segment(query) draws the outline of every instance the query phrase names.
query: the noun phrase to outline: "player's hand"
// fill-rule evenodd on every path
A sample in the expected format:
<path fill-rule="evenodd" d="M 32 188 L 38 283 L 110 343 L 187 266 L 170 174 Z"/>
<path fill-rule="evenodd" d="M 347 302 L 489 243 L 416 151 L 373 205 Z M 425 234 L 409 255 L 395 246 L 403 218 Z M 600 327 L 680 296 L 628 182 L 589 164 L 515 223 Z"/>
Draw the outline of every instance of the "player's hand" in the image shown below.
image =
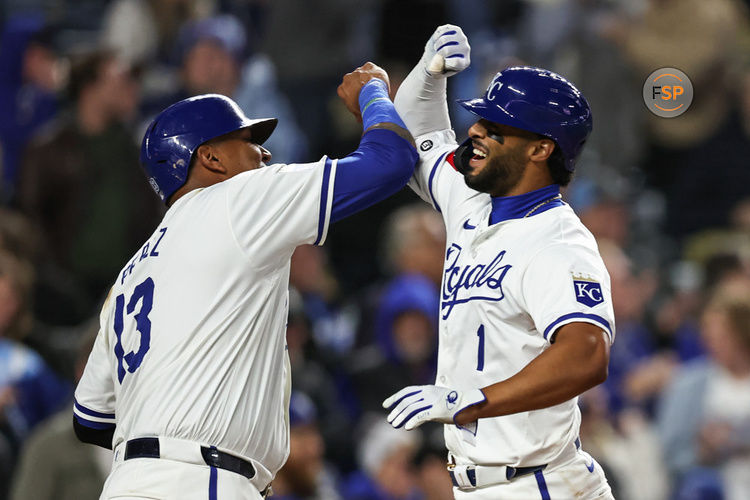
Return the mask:
<path fill-rule="evenodd" d="M 386 420 L 395 428 L 405 427 L 406 430 L 411 430 L 419 426 L 426 421 L 433 421 L 448 424 L 455 424 L 455 417 L 462 411 L 469 407 L 487 400 L 481 390 L 459 391 L 453 389 L 431 385 L 408 386 L 386 399 L 381 405 L 391 411 Z"/>
<path fill-rule="evenodd" d="M 388 73 L 383 69 L 371 62 L 367 62 L 353 71 L 344 75 L 342 82 L 337 89 L 337 93 L 344 103 L 347 109 L 361 122 L 361 116 L 358 99 L 361 88 L 369 81 L 374 78 L 378 78 L 384 81 L 388 87 L 390 95 L 390 87 Z"/>
<path fill-rule="evenodd" d="M 451 76 L 469 67 L 470 63 L 470 46 L 467 38 L 460 27 L 448 24 L 438 27 L 426 44 L 425 49 L 421 62 L 427 74 L 438 78 Z"/>

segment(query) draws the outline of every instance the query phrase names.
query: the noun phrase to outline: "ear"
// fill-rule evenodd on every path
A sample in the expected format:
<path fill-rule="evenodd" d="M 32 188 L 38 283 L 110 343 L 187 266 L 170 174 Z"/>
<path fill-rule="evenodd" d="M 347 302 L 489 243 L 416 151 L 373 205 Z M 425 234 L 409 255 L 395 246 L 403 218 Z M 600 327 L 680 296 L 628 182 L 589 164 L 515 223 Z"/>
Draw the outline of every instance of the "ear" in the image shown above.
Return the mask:
<path fill-rule="evenodd" d="M 545 138 L 538 141 L 534 141 L 532 151 L 530 156 L 530 160 L 536 162 L 540 162 L 545 161 L 549 158 L 553 151 L 555 147 L 555 145 L 553 141 Z"/>
<path fill-rule="evenodd" d="M 195 153 L 195 162 L 210 172 L 218 174 L 224 174 L 228 171 L 220 159 L 218 150 L 212 144 L 209 143 L 199 146 Z"/>

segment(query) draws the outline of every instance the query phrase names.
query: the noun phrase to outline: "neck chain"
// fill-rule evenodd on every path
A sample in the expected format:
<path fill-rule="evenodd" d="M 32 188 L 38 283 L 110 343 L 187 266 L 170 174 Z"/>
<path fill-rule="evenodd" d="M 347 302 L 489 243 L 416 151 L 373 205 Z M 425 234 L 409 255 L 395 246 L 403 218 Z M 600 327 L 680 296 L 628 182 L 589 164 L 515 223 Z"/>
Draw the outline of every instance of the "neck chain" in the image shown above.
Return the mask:
<path fill-rule="evenodd" d="M 540 208 L 545 205 L 549 203 L 562 198 L 562 195 L 558 193 L 557 195 L 548 199 L 543 201 L 532 208 L 523 216 L 523 218 L 527 218 Z"/>

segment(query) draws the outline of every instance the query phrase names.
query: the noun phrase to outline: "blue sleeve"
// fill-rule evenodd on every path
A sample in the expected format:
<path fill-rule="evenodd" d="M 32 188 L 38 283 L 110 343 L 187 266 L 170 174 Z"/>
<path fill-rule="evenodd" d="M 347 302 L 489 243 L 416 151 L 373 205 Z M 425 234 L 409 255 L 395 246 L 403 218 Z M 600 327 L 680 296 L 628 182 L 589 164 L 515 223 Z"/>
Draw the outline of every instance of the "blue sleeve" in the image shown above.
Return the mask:
<path fill-rule="evenodd" d="M 346 157 L 338 160 L 335 176 L 333 194 L 331 220 L 335 222 L 364 209 L 380 201 L 397 192 L 406 185 L 412 174 L 418 158 L 416 150 L 410 143 L 391 130 L 373 129 L 364 134 L 357 150 Z"/>

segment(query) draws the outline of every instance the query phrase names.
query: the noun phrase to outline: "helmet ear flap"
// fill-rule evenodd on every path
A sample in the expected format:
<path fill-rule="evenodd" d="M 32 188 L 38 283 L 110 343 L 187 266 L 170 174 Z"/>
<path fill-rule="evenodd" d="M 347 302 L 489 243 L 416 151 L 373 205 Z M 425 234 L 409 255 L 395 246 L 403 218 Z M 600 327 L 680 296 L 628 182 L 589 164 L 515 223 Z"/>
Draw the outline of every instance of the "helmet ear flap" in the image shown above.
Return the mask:
<path fill-rule="evenodd" d="M 459 173 L 464 174 L 468 171 L 469 162 L 473 156 L 472 149 L 472 138 L 468 138 L 456 149 L 454 157 L 454 164 L 456 168 Z"/>

